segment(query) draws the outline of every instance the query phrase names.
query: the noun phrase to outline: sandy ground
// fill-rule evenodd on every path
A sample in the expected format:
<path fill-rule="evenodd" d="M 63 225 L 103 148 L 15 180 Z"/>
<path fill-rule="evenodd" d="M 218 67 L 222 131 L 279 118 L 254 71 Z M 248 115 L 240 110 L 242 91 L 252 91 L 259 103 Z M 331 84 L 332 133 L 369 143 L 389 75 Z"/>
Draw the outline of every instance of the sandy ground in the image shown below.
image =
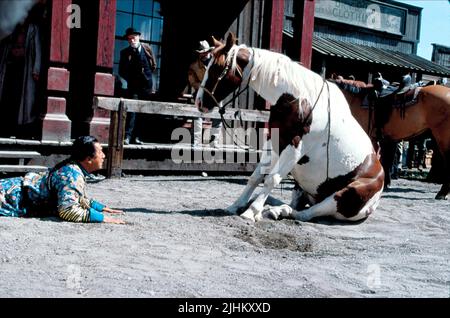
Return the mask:
<path fill-rule="evenodd" d="M 66 223 L 53 218 L 39 219 L 0 218 L 0 289 L 4 297 L 450 297 L 450 202 L 433 200 L 439 185 L 403 180 L 394 180 L 390 191 L 384 193 L 380 207 L 369 219 L 362 223 L 349 225 L 327 220 L 311 223 L 305 223 L 289 220 L 277 221 L 267 220 L 254 224 L 235 216 L 226 215 L 221 209 L 231 204 L 243 189 L 247 177 L 158 176 L 146 177 L 136 176 L 89 185 L 89 195 L 111 206 L 126 210 L 127 225 Z M 272 194 L 277 198 L 289 202 L 292 183 L 286 182 Z"/>

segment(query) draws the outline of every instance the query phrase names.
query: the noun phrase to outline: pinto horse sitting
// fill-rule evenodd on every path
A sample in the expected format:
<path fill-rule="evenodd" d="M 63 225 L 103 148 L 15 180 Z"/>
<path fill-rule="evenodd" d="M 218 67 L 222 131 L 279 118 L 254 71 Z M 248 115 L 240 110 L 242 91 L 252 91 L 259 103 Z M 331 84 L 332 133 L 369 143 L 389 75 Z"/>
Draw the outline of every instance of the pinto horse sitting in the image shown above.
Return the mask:
<path fill-rule="evenodd" d="M 320 216 L 332 216 L 338 219 L 354 221 L 364 219 L 377 208 L 383 188 L 384 172 L 370 141 L 367 135 L 351 114 L 347 101 L 337 86 L 324 80 L 316 74 L 283 55 L 266 50 L 237 45 L 235 35 L 230 33 L 225 44 L 213 39 L 215 46 L 213 56 L 197 95 L 196 103 L 201 111 L 209 111 L 241 84 L 248 85 L 272 105 L 270 115 L 269 126 L 271 135 L 263 148 L 263 156 L 240 197 L 226 210 L 235 214 L 248 206 L 250 198 L 258 184 L 264 181 L 264 187 L 241 216 L 251 220 L 259 220 L 265 214 L 274 218 L 289 217 L 304 221 Z M 264 204 L 269 194 L 289 172 L 300 187 L 294 190 L 292 204 L 265 209 Z M 274 138 L 277 131 L 279 138 Z"/>

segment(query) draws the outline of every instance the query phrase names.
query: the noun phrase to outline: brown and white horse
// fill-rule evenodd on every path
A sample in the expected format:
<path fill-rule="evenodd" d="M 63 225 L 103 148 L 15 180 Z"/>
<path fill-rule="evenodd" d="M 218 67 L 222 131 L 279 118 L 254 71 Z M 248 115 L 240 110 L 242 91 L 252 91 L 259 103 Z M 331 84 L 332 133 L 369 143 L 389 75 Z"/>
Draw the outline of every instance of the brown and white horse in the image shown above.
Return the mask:
<path fill-rule="evenodd" d="M 266 50 L 237 45 L 234 34 L 230 33 L 225 44 L 215 40 L 214 57 L 211 61 L 197 95 L 196 103 L 200 110 L 209 111 L 242 83 L 251 87 L 272 105 L 269 124 L 272 134 L 264 147 L 264 153 L 257 168 L 249 179 L 247 186 L 236 202 L 227 209 L 230 213 L 237 213 L 248 205 L 251 196 L 258 184 L 264 181 L 264 187 L 241 217 L 259 221 L 264 212 L 276 219 L 280 216 L 306 221 L 319 216 L 332 216 L 338 219 L 354 221 L 364 219 L 377 208 L 383 188 L 384 172 L 367 135 L 351 114 L 348 103 L 342 93 L 336 85 L 325 81 L 319 76 L 283 55 Z M 264 204 L 269 194 L 290 171 L 304 192 L 294 191 L 291 204 L 264 210 Z M 273 150 L 277 148 L 279 142 L 279 155 Z M 280 138 L 275 138 L 276 127 Z"/>
<path fill-rule="evenodd" d="M 450 88 L 440 85 L 435 85 L 431 86 L 421 87 L 416 88 L 417 92 L 417 102 L 403 108 L 393 106 L 383 110 L 386 117 L 380 128 L 383 136 L 395 141 L 407 140 L 429 130 L 435 139 L 444 161 L 444 181 L 440 190 L 435 198 L 438 199 L 446 199 L 450 189 Z M 344 95 L 349 103 L 351 111 L 353 115 L 370 136 L 374 136 L 374 130 L 368 127 L 374 128 L 375 125 L 369 123 L 374 121 L 375 111 L 369 117 L 369 107 L 361 107 L 366 94 L 371 88 L 370 84 L 366 84 L 358 81 L 342 80 L 337 80 L 337 84 L 345 84 L 348 89 L 342 88 Z M 362 88 L 361 93 L 354 93 L 350 92 L 352 87 Z M 393 102 L 392 98 L 388 95 L 386 103 Z"/>

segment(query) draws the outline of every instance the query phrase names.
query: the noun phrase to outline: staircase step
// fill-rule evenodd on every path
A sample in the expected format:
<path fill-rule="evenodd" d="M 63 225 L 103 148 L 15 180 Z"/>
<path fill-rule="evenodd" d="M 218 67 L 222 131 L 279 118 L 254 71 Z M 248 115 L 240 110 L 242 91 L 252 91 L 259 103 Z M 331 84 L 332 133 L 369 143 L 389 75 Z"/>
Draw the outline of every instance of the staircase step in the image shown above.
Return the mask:
<path fill-rule="evenodd" d="M 0 165 L 0 172 L 40 172 L 47 171 L 48 167 L 43 166 L 31 165 Z"/>
<path fill-rule="evenodd" d="M 41 154 L 39 152 L 33 151 L 2 151 L 4 150 L 0 151 L 0 158 L 37 158 L 41 157 Z"/>

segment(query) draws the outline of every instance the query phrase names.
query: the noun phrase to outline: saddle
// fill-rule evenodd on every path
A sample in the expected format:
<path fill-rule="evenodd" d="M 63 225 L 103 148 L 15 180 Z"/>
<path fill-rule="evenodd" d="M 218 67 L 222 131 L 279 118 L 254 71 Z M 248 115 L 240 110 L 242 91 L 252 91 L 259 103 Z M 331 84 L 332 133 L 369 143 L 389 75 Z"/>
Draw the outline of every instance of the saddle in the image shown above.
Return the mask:
<path fill-rule="evenodd" d="M 381 128 L 388 122 L 394 108 L 395 109 L 400 109 L 400 114 L 401 118 L 405 118 L 405 112 L 407 107 L 417 103 L 417 97 L 420 90 L 419 84 L 411 84 L 411 77 L 408 75 L 404 76 L 401 83 L 392 84 L 382 78 L 380 73 L 379 77 L 375 78 L 372 84 L 366 84 L 363 82 L 339 78 L 332 80 L 342 89 L 350 93 L 362 96 L 362 103 L 361 107 L 365 107 L 369 108 L 369 118 L 372 118 L 372 113 L 374 113 L 374 124 L 369 119 L 369 132 L 373 124 L 376 131 L 377 138 L 379 141 L 382 137 Z"/>
<path fill-rule="evenodd" d="M 398 86 L 388 85 L 380 90 L 376 90 L 377 86 L 374 84 L 374 92 L 368 96 L 369 98 L 369 104 L 370 114 L 373 107 L 375 122 L 376 136 L 377 140 L 381 140 L 382 136 L 381 129 L 389 120 L 393 110 L 398 108 L 400 112 L 400 118 L 405 119 L 406 108 L 417 103 L 417 97 L 420 90 L 419 84 L 411 84 L 410 77 L 409 80 L 404 81 Z"/>

